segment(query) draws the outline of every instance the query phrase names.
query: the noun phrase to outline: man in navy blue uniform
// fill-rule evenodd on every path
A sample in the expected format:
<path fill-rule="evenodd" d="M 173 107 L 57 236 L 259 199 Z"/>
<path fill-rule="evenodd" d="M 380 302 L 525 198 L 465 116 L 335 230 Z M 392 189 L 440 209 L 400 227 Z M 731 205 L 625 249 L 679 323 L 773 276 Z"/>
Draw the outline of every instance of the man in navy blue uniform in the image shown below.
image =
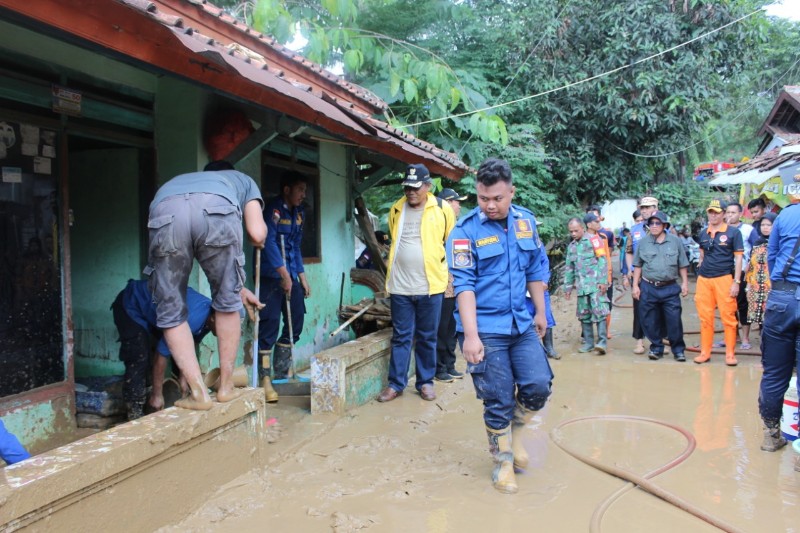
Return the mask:
<path fill-rule="evenodd" d="M 515 192 L 510 166 L 506 161 L 490 158 L 483 162 L 477 173 L 477 190 L 478 206 L 456 224 L 448 239 L 447 258 L 453 276 L 457 303 L 456 319 L 459 342 L 478 397 L 484 403 L 484 418 L 490 449 L 495 461 L 493 476 L 494 487 L 500 492 L 515 493 L 518 489 L 514 471 L 527 468 L 529 459 L 521 440 L 521 430 L 545 404 L 550 394 L 553 376 L 541 340 L 547 328 L 538 236 L 533 212 L 511 203 Z M 526 307 L 526 289 L 530 293 L 536 313 L 533 318 Z"/>
<path fill-rule="evenodd" d="M 270 350 L 275 347 L 272 364 L 274 379 L 287 379 L 291 363 L 291 346 L 298 341 L 303 328 L 305 309 L 304 298 L 310 297 L 311 290 L 305 275 L 301 247 L 305 214 L 303 205 L 306 195 L 306 177 L 297 172 L 289 171 L 281 177 L 281 193 L 267 204 L 264 210 L 264 216 L 268 229 L 268 234 L 261 260 L 261 270 L 260 301 L 266 305 L 260 314 L 259 333 L 259 355 L 261 360 L 260 377 L 262 384 L 269 378 L 270 360 Z M 271 387 L 265 387 L 267 402 L 278 401 L 278 396 Z M 290 344 L 286 297 L 291 310 L 292 331 L 293 337 Z M 280 338 L 277 338 L 282 316 L 283 328 Z"/>
<path fill-rule="evenodd" d="M 785 396 L 794 368 L 800 373 L 800 263 L 796 260 L 800 243 L 800 206 L 794 203 L 783 209 L 776 219 L 768 242 L 767 259 L 771 283 L 771 290 L 768 296 L 763 324 L 761 345 L 763 373 L 760 386 L 759 409 L 764 425 L 764 440 L 761 446 L 762 450 L 773 452 L 785 446 L 787 441 L 781 434 L 779 425 Z M 800 200 L 800 194 L 790 196 L 793 202 Z M 795 470 L 800 472 L 800 458 L 795 465 Z"/>

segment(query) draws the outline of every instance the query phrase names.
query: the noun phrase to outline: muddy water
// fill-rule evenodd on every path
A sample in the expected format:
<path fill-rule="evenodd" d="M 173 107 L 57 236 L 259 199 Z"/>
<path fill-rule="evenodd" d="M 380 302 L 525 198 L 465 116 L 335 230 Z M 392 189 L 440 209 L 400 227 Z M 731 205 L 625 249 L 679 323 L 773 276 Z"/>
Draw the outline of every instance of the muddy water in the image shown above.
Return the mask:
<path fill-rule="evenodd" d="M 556 376 L 552 399 L 523 438 L 532 461 L 528 472 L 518 476 L 519 494 L 508 496 L 496 492 L 490 485 L 491 460 L 487 452 L 479 402 L 475 398 L 469 378 L 450 384 L 436 383 L 438 401 L 424 402 L 410 388 L 397 400 L 387 404 L 373 402 L 338 420 L 295 417 L 263 467 L 230 483 L 192 515 L 168 531 L 388 531 L 467 532 L 478 531 L 588 531 L 597 506 L 626 483 L 581 463 L 555 445 L 549 433 L 558 425 L 573 418 L 603 415 L 626 415 L 660 420 L 683 427 L 696 438 L 697 448 L 685 462 L 653 479 L 657 485 L 746 532 L 800 531 L 800 473 L 793 472 L 794 457 L 789 447 L 775 454 L 759 451 L 761 437 L 757 407 L 758 386 L 761 374 L 758 357 L 741 356 L 738 368 L 725 367 L 722 356 L 715 356 L 710 364 L 676 363 L 670 357 L 654 362 L 631 353 L 630 309 L 615 309 L 610 354 L 603 357 L 575 353 L 578 342 L 571 304 L 557 311 L 559 349 L 564 359 L 552 362 Z M 687 438 L 675 430 L 639 421 L 595 419 L 569 425 L 559 432 L 562 439 L 573 451 L 641 475 L 669 462 L 684 450 Z M 612 504 L 602 519 L 601 532 L 630 532 L 719 531 L 696 518 L 636 488 Z M 687 299 L 684 313 L 686 329 L 697 329 L 693 304 Z M 687 345 L 697 344 L 697 335 L 687 337 Z"/>

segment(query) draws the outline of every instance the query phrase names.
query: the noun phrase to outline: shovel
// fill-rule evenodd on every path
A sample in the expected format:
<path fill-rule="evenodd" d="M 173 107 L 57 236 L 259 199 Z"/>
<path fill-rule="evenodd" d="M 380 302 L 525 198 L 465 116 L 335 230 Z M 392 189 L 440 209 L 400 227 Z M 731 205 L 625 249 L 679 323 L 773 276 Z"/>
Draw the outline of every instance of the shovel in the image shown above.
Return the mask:
<path fill-rule="evenodd" d="M 287 314 L 287 321 L 289 332 L 290 355 L 291 369 L 288 379 L 278 379 L 272 381 L 274 389 L 281 395 L 292 396 L 309 396 L 311 388 L 310 379 L 297 376 L 294 355 L 294 340 L 291 307 L 291 294 L 287 292 L 285 301 Z M 284 266 L 288 271 L 288 266 L 286 260 L 285 239 L 282 233 L 280 237 L 281 253 Z"/>

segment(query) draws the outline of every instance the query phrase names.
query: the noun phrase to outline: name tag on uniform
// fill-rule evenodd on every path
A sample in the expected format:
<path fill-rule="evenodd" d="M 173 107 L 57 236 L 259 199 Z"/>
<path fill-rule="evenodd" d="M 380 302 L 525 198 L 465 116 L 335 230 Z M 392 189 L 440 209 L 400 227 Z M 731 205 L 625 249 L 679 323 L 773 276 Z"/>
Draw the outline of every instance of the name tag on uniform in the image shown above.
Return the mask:
<path fill-rule="evenodd" d="M 480 239 L 476 240 L 476 247 L 480 247 L 492 244 L 499 243 L 499 237 L 495 235 L 493 236 L 487 237 Z"/>
<path fill-rule="evenodd" d="M 291 219 L 285 219 L 281 218 L 278 223 L 284 225 L 291 225 L 292 222 Z"/>
<path fill-rule="evenodd" d="M 530 221 L 526 219 L 516 219 L 515 222 L 515 232 L 517 239 L 528 238 L 532 238 L 533 233 Z"/>
<path fill-rule="evenodd" d="M 453 239 L 452 250 L 453 257 L 452 263 L 454 268 L 468 268 L 473 266 L 473 261 L 470 246 L 470 239 Z"/>
<path fill-rule="evenodd" d="M 606 255 L 604 246 L 602 240 L 599 236 L 595 235 L 590 237 L 590 241 L 593 247 L 594 251 L 596 257 L 603 257 Z"/>

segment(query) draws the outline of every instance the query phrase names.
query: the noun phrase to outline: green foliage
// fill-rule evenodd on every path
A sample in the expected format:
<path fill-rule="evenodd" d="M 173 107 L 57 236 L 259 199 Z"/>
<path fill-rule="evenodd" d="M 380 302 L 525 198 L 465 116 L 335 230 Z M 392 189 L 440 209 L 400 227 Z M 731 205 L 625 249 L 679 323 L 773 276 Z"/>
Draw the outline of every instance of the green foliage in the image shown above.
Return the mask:
<path fill-rule="evenodd" d="M 438 144 L 451 145 L 453 140 L 475 138 L 489 143 L 507 143 L 507 132 L 504 120 L 493 113 L 477 111 L 466 120 L 443 120 L 414 128 L 406 125 L 443 119 L 454 113 L 476 110 L 486 104 L 483 94 L 487 92 L 487 85 L 478 72 L 457 72 L 426 46 L 425 30 L 436 32 L 442 16 L 451 17 L 453 5 L 437 0 L 388 0 L 361 2 L 354 0 L 301 0 L 293 2 L 282 0 L 257 0 L 252 22 L 256 28 L 275 36 L 279 41 L 288 42 L 294 37 L 286 28 L 298 28 L 308 42 L 303 51 L 310 60 L 328 66 L 341 63 L 348 78 L 370 89 L 391 105 L 392 125 Z M 397 35 L 400 28 L 406 29 L 401 35 Z"/>
<path fill-rule="evenodd" d="M 673 216 L 696 207 L 692 202 L 706 193 L 686 182 L 697 162 L 753 155 L 753 137 L 783 85 L 800 83 L 797 61 L 798 24 L 768 19 L 761 13 L 683 47 L 641 63 L 637 62 L 722 26 L 770 2 L 763 0 L 694 0 L 688 3 L 662 0 L 610 0 L 601 3 L 585 0 L 256 0 L 249 11 L 260 29 L 288 42 L 297 27 L 309 41 L 303 53 L 326 66 L 341 62 L 348 78 L 370 89 L 390 105 L 390 123 L 457 154 L 475 168 L 488 155 L 509 159 L 517 180 L 517 199 L 544 219 L 545 232 L 563 226 L 561 219 L 581 205 L 657 191 L 659 196 L 675 199 Z M 461 116 L 451 116 L 547 91 L 630 65 L 614 74 L 495 110 Z M 403 194 L 392 187 L 379 187 L 369 205 L 375 211 Z M 455 188 L 473 187 L 469 176 Z M 414 127 L 406 125 L 445 119 Z"/>

